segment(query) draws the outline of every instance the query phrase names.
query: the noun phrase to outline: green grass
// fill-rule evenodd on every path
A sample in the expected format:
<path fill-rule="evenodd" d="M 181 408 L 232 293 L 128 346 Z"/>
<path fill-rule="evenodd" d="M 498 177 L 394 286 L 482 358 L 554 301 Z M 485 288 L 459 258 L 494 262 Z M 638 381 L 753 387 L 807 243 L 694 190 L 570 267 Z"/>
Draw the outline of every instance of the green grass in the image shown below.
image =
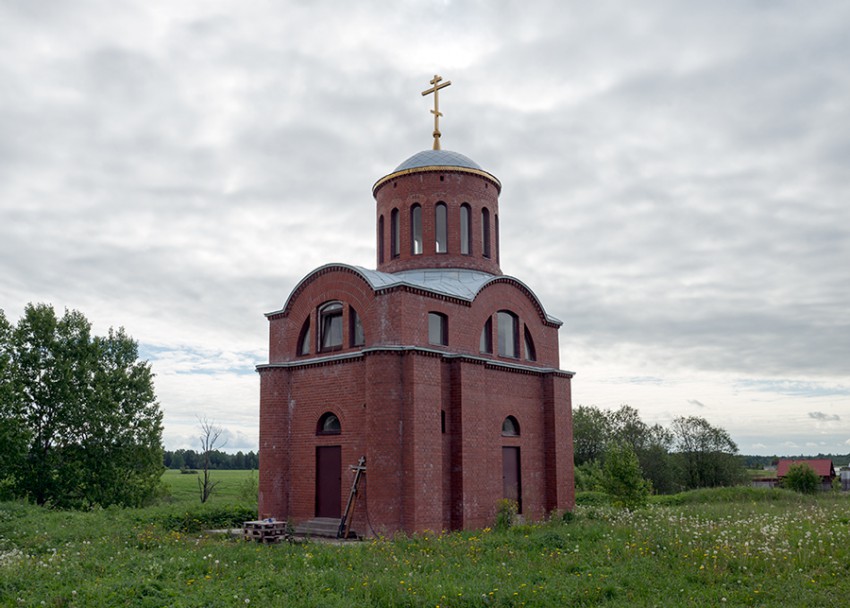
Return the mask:
<path fill-rule="evenodd" d="M 600 504 L 578 507 L 572 520 L 517 526 L 501 533 L 493 530 L 372 540 L 343 546 L 312 543 L 268 546 L 183 531 L 179 518 L 185 510 L 199 515 L 204 509 L 236 510 L 237 504 L 199 507 L 186 502 L 138 510 L 107 509 L 87 513 L 54 511 L 19 503 L 0 503 L 0 606 L 427 606 L 845 606 L 850 593 L 850 500 L 841 494 L 806 497 L 774 490 L 726 489 L 689 493 L 676 504 L 659 504 L 631 513 Z"/>
<path fill-rule="evenodd" d="M 257 472 L 246 470 L 214 470 L 210 472 L 212 482 L 218 483 L 209 501 L 213 504 L 250 502 L 249 496 L 253 494 L 253 502 L 256 502 L 256 491 L 251 492 L 250 485 L 257 480 Z M 167 501 L 178 503 L 195 503 L 200 502 L 200 495 L 197 482 L 203 478 L 203 472 L 199 471 L 195 474 L 183 474 L 177 470 L 166 470 L 162 479 L 168 493 Z"/>

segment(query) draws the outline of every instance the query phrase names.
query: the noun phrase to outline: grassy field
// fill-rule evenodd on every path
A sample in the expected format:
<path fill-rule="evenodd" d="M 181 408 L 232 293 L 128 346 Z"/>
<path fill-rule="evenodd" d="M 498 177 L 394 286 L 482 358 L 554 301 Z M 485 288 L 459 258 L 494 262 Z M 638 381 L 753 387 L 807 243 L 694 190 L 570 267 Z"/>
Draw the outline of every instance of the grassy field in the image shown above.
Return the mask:
<path fill-rule="evenodd" d="M 846 606 L 850 597 L 850 502 L 845 496 L 827 495 L 809 498 L 783 491 L 741 488 L 676 495 L 633 513 L 598 505 L 577 507 L 573 517 L 501 531 L 488 530 L 372 540 L 340 546 L 312 543 L 265 546 L 225 537 L 208 537 L 196 528 L 213 514 L 239 509 L 238 493 L 201 508 L 189 500 L 138 510 L 109 509 L 85 513 L 51 511 L 20 503 L 0 503 L 0 605 L 5 606 L 431 606 Z M 188 492 L 188 480 L 168 477 L 168 482 Z"/>
<path fill-rule="evenodd" d="M 256 492 L 257 472 L 241 470 L 216 470 L 211 472 L 211 480 L 217 485 L 210 499 L 211 504 L 234 503 L 256 503 Z M 199 503 L 199 490 L 198 481 L 203 479 L 203 472 L 199 470 L 198 474 L 184 474 L 177 470 L 167 470 L 163 476 L 163 482 L 168 492 L 168 502 L 179 503 Z"/>

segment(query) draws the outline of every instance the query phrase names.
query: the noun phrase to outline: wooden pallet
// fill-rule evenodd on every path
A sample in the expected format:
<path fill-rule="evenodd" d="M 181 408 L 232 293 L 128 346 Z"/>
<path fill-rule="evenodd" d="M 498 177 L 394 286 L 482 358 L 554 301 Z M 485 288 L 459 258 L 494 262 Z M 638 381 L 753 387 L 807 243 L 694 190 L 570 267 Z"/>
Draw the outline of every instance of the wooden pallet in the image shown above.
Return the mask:
<path fill-rule="evenodd" d="M 287 531 L 287 522 L 270 519 L 264 520 L 243 522 L 243 539 L 257 542 L 270 543 L 275 543 L 284 540 L 291 540 L 291 535 Z"/>

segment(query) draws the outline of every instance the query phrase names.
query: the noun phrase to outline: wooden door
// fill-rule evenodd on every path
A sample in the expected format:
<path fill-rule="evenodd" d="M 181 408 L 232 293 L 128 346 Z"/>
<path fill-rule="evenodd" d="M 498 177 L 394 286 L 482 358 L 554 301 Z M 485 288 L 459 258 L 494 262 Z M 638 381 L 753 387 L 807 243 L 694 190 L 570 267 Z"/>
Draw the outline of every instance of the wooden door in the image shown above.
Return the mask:
<path fill-rule="evenodd" d="M 316 500 L 315 513 L 316 517 L 341 518 L 341 446 L 317 446 L 316 451 Z"/>
<path fill-rule="evenodd" d="M 503 461 L 503 497 L 515 501 L 518 505 L 520 514 L 522 511 L 521 479 L 520 458 L 520 447 L 502 447 Z"/>

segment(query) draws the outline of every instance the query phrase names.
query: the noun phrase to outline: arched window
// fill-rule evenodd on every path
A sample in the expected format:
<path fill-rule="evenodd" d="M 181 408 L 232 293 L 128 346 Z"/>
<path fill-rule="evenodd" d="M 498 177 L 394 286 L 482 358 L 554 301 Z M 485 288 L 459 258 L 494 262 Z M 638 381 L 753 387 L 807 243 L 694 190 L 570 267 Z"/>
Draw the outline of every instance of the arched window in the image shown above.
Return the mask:
<path fill-rule="evenodd" d="M 448 344 L 448 335 L 447 318 L 444 314 L 436 312 L 429 312 L 428 317 L 428 335 L 429 343 L 435 345 L 440 345 L 444 346 Z"/>
<path fill-rule="evenodd" d="M 519 331 L 519 323 L 518 318 L 513 312 L 502 310 L 497 313 L 498 353 L 499 355 L 504 357 L 519 358 L 518 345 Z"/>
<path fill-rule="evenodd" d="M 359 316 L 353 307 L 349 307 L 350 344 L 352 347 L 365 345 L 365 337 L 362 323 Z"/>
<path fill-rule="evenodd" d="M 343 311 L 343 306 L 341 302 L 331 302 L 326 304 L 319 309 L 319 324 L 320 332 L 319 343 L 321 351 L 329 351 L 341 349 L 343 341 L 343 335 L 342 331 L 343 321 L 342 317 Z"/>
<path fill-rule="evenodd" d="M 391 256 L 394 258 L 399 256 L 400 252 L 400 238 L 399 215 L 399 210 L 394 208 L 391 212 L 391 225 L 390 229 L 391 231 Z"/>
<path fill-rule="evenodd" d="M 460 245 L 461 249 L 461 254 L 468 255 L 471 253 L 471 243 L 472 239 L 471 222 L 471 212 L 470 207 L 467 203 L 463 203 L 460 208 L 460 235 L 461 241 Z"/>
<path fill-rule="evenodd" d="M 436 205 L 435 210 L 435 227 L 436 253 L 446 253 L 448 249 L 447 246 L 447 208 L 445 204 L 441 202 Z"/>
<path fill-rule="evenodd" d="M 524 343 L 525 359 L 531 361 L 536 361 L 536 352 L 533 339 L 529 331 L 527 325 L 524 328 Z"/>
<path fill-rule="evenodd" d="M 379 218 L 378 227 L 378 263 L 381 264 L 384 262 L 385 255 L 384 230 L 384 217 L 382 214 Z"/>
<path fill-rule="evenodd" d="M 485 321 L 480 338 L 480 352 L 483 353 L 492 354 L 493 350 L 492 335 L 492 316 Z"/>
<path fill-rule="evenodd" d="M 410 214 L 411 248 L 411 254 L 416 255 L 423 253 L 422 226 L 422 209 L 419 204 L 415 204 L 411 209 Z"/>
<path fill-rule="evenodd" d="M 297 351 L 297 355 L 305 355 L 310 353 L 310 342 L 311 338 L 310 325 L 310 317 L 308 316 L 301 328 L 299 335 Z"/>
<path fill-rule="evenodd" d="M 514 416 L 509 415 L 505 419 L 502 426 L 502 436 L 520 436 L 520 428 L 517 420 Z"/>
<path fill-rule="evenodd" d="M 326 412 L 319 419 L 316 432 L 317 435 L 335 435 L 341 433 L 341 425 L 337 416 L 331 412 Z"/>
<path fill-rule="evenodd" d="M 482 242 L 483 256 L 489 259 L 491 255 L 490 242 L 490 216 L 488 208 L 483 208 L 481 216 L 482 230 Z"/>

